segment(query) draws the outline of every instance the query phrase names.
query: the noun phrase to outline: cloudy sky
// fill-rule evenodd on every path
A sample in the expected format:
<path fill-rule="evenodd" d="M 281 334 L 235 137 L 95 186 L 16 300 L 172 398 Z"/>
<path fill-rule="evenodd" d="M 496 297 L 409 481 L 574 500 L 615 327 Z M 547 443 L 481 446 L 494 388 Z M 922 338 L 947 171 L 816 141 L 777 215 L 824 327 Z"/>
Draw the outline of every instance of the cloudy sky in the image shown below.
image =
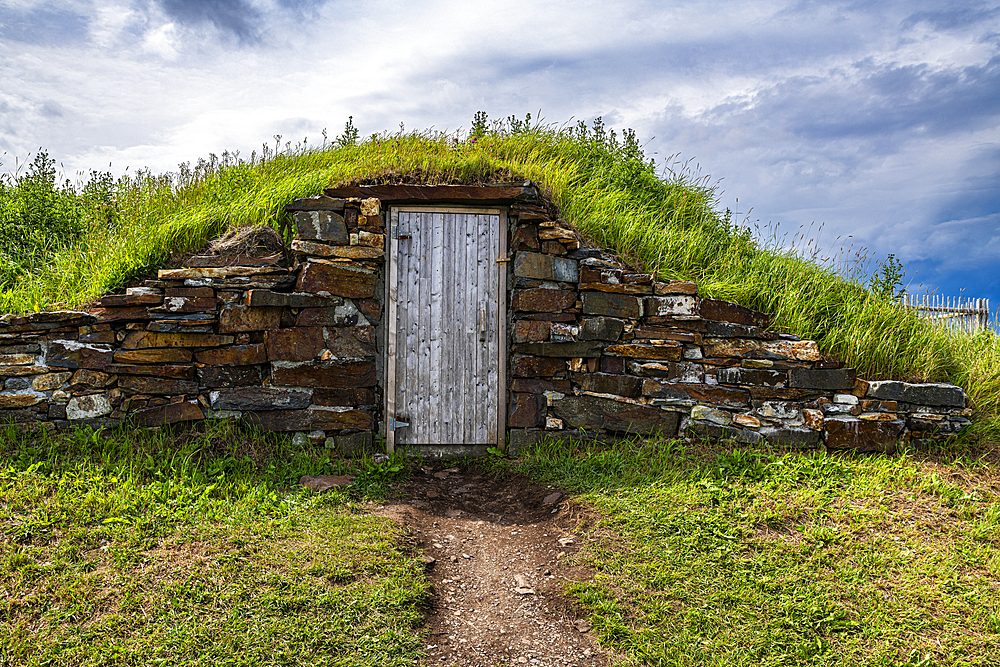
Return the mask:
<path fill-rule="evenodd" d="M 907 0 L 903 2 L 661 1 L 508 3 L 266 0 L 0 0 L 0 149 L 3 171 L 43 146 L 73 175 L 77 170 L 149 167 L 159 171 L 226 149 L 248 152 L 278 133 L 287 139 L 316 141 L 325 127 L 334 137 L 351 114 L 363 134 L 405 127 L 459 130 L 481 109 L 493 118 L 539 112 L 551 123 L 602 116 L 611 127 L 632 127 L 658 159 L 676 155 L 720 183 L 722 205 L 793 235 L 802 225 L 828 250 L 841 238 L 883 257 L 892 252 L 903 261 L 915 292 L 919 283 L 952 295 L 987 297 L 1000 306 L 1000 3 Z"/>

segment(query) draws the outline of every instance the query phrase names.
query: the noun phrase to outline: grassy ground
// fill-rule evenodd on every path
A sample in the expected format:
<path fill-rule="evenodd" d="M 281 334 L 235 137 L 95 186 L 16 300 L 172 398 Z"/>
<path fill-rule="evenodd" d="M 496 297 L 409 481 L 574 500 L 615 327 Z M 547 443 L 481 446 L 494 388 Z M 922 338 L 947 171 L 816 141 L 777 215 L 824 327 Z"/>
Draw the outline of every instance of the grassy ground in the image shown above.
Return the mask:
<path fill-rule="evenodd" d="M 136 436 L 84 432 L 49 438 L 7 432 L 0 440 L 0 665 L 339 665 L 412 665 L 419 653 L 418 606 L 428 593 L 421 563 L 401 548 L 401 529 L 389 521 L 355 512 L 355 498 L 378 493 L 389 473 L 384 465 L 362 469 L 352 496 L 340 491 L 318 496 L 295 488 L 299 474 L 336 473 L 340 465 L 323 456 L 297 449 L 277 436 L 251 436 L 217 424 L 206 432 L 172 436 L 166 432 Z"/>
<path fill-rule="evenodd" d="M 908 455 L 861 457 L 808 453 L 773 453 L 661 442 L 649 445 L 622 443 L 612 448 L 571 451 L 554 445 L 541 448 L 520 464 L 522 470 L 539 479 L 580 493 L 579 499 L 606 517 L 591 534 L 581 558 L 598 572 L 594 581 L 572 585 L 570 591 L 590 612 L 600 641 L 638 665 L 997 665 L 1000 657 L 1000 485 L 993 465 L 966 459 L 944 461 Z"/>

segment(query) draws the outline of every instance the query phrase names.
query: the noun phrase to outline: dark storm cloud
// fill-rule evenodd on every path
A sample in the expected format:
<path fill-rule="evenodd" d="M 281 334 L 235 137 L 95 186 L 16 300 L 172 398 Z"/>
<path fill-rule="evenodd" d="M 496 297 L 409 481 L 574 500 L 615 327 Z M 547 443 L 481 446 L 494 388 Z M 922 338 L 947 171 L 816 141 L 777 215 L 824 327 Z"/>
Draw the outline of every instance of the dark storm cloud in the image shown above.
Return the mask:
<path fill-rule="evenodd" d="M 65 9 L 42 5 L 28 9 L 20 9 L 5 6 L 0 14 L 0 40 L 47 46 L 57 46 L 80 41 L 86 39 L 88 17 Z"/>
<path fill-rule="evenodd" d="M 231 34 L 242 42 L 259 42 L 264 33 L 270 17 L 244 0 L 157 0 L 157 4 L 167 16 L 178 23 L 190 26 L 211 25 L 221 32 Z M 314 13 L 324 2 L 309 2 L 305 0 L 279 0 L 278 4 L 279 10 L 296 18 L 304 18 Z"/>
<path fill-rule="evenodd" d="M 995 19 L 1000 15 L 1000 8 L 987 5 L 983 3 L 972 3 L 967 6 L 956 5 L 943 10 L 925 11 L 915 12 L 904 20 L 903 27 L 911 27 L 921 23 L 925 23 L 938 30 L 951 30 L 967 27 Z"/>

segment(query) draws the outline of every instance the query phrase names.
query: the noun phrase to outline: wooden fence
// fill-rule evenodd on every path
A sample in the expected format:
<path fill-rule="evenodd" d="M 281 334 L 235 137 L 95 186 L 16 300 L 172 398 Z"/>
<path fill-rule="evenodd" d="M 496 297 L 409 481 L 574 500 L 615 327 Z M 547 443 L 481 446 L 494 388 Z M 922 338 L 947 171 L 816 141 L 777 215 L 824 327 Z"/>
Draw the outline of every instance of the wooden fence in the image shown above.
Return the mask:
<path fill-rule="evenodd" d="M 991 327 L 989 299 L 958 297 L 951 297 L 935 294 L 916 295 L 904 294 L 901 301 L 902 306 L 916 310 L 921 317 L 934 321 L 951 330 L 972 333 Z"/>

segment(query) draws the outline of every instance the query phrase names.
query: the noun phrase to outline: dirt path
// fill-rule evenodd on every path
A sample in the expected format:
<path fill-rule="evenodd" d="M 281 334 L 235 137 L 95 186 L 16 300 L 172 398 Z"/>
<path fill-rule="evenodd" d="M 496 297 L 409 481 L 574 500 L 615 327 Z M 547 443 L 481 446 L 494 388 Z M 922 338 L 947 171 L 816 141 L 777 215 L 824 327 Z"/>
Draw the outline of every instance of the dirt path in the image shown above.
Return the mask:
<path fill-rule="evenodd" d="M 429 463 L 402 486 L 402 496 L 381 507 L 379 512 L 410 527 L 416 548 L 434 559 L 427 573 L 433 584 L 433 597 L 428 614 L 427 665 L 493 666 L 500 665 L 568 666 L 607 666 L 607 657 L 591 638 L 587 619 L 561 594 L 565 581 L 590 579 L 587 569 L 566 564 L 566 557 L 577 550 L 582 518 L 564 496 L 519 476 L 497 479 L 474 468 L 462 469 Z"/>

